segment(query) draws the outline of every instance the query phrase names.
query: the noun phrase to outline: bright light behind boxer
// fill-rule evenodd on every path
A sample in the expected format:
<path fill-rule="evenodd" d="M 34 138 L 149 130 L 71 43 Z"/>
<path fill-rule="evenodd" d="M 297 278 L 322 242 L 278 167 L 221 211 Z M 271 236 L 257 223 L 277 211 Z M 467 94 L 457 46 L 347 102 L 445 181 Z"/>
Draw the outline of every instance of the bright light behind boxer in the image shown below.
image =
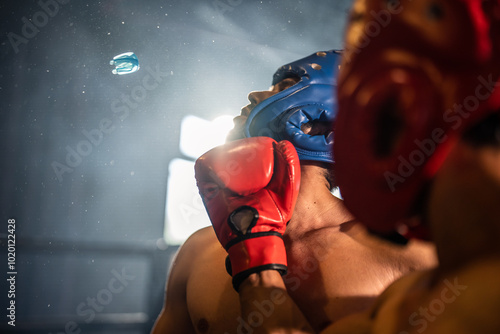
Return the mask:
<path fill-rule="evenodd" d="M 500 5 L 498 0 L 424 0 L 418 1 L 358 0 L 354 4 L 346 32 L 346 44 L 339 76 L 338 104 L 339 108 L 335 129 L 334 155 L 336 159 L 335 172 L 341 192 L 349 209 L 372 230 L 384 234 L 403 229 L 399 225 L 403 219 L 411 217 L 418 213 L 428 182 L 440 167 L 458 136 L 475 121 L 497 108 L 488 104 L 500 72 L 499 51 L 499 38 Z M 426 238 L 427 231 L 423 225 L 410 226 L 411 234 Z"/>

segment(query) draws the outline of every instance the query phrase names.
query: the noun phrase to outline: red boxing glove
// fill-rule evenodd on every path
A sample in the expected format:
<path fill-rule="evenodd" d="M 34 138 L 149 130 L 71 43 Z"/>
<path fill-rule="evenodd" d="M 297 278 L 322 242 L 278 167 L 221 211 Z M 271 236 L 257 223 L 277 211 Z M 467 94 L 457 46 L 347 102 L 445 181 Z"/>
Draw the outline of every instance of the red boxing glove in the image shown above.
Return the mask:
<path fill-rule="evenodd" d="M 294 208 L 300 185 L 300 165 L 298 156 L 292 144 L 287 141 L 278 142 L 268 137 L 254 137 L 231 142 L 213 149 L 199 158 L 195 165 L 195 175 L 200 193 L 219 241 L 228 253 L 231 268 L 230 273 L 233 277 L 233 286 L 237 291 L 242 281 L 251 274 L 272 268 L 285 275 L 287 268 L 286 253 L 282 237 Z"/>

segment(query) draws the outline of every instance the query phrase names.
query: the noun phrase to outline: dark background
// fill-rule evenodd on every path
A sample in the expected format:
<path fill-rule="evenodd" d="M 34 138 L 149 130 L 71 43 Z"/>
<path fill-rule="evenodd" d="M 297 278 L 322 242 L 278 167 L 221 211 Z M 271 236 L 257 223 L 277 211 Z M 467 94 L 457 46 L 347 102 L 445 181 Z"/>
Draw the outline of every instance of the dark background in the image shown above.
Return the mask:
<path fill-rule="evenodd" d="M 170 262 L 178 246 L 169 244 L 164 237 L 166 200 L 167 194 L 168 165 L 174 158 L 185 158 L 179 148 L 180 123 L 184 116 L 193 115 L 210 120 L 228 112 L 236 116 L 246 103 L 248 91 L 268 89 L 273 72 L 281 65 L 321 50 L 340 48 L 344 24 L 350 0 L 290 0 L 286 1 L 224 0 L 80 1 L 76 0 L 2 1 L 0 5 L 0 171 L 1 178 L 0 217 L 0 276 L 0 332 L 34 333 L 148 333 L 162 305 L 165 280 Z M 16 220 L 16 327 L 8 326 L 7 242 L 8 219 Z M 128 51 L 136 52 L 142 67 L 138 72 L 123 76 L 112 75 L 109 61 L 113 56 Z M 96 133 L 103 121 L 108 130 L 89 147 L 84 145 L 85 133 Z M 153 90 L 139 88 L 155 83 L 151 72 L 161 73 Z M 68 151 L 86 153 L 78 159 L 72 155 L 67 163 Z M 69 168 L 57 177 L 54 165 Z M 134 95 L 139 98 L 127 105 L 123 97 Z M 40 27 L 29 30 L 34 22 Z"/>

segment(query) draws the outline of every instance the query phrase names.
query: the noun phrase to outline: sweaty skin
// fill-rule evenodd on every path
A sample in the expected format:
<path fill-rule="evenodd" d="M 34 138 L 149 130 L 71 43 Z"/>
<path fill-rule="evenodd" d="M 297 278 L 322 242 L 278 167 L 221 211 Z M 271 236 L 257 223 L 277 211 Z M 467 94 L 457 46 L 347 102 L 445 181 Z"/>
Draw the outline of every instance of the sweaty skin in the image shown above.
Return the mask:
<path fill-rule="evenodd" d="M 433 182 L 427 206 L 429 219 L 436 241 L 440 265 L 436 269 L 412 273 L 400 279 L 388 287 L 368 310 L 345 317 L 324 330 L 321 334 L 414 334 L 418 333 L 441 334 L 496 334 L 500 332 L 500 319 L 497 314 L 500 309 L 500 288 L 497 281 L 500 276 L 500 228 L 498 222 L 500 218 L 500 149 L 492 147 L 475 147 L 461 141 L 453 150 Z M 256 311 L 254 305 L 270 298 L 271 290 L 275 294 L 279 291 L 285 296 L 283 281 L 276 271 L 267 271 L 252 275 L 241 285 L 240 298 L 244 316 Z M 293 333 L 307 333 L 308 321 L 297 309 L 292 299 L 288 297 L 263 324 L 255 329 L 254 333 Z"/>
<path fill-rule="evenodd" d="M 494 133 L 485 133 L 477 128 L 471 137 L 455 138 L 449 131 L 450 141 L 446 155 L 434 155 L 444 160 L 435 165 L 418 200 L 418 208 L 412 208 L 430 227 L 430 235 L 436 246 L 440 265 L 434 269 L 412 273 L 398 280 L 388 287 L 368 310 L 344 317 L 320 332 L 299 303 L 289 296 L 285 282 L 276 271 L 265 271 L 251 275 L 240 286 L 240 304 L 244 319 L 259 313 L 259 305 L 275 296 L 281 296 L 272 315 L 264 318 L 253 330 L 252 334 L 269 333 L 376 334 L 496 334 L 500 333 L 500 204 L 500 123 L 497 116 L 496 122 L 480 124 L 494 127 Z M 443 106 L 451 106 L 473 96 L 478 73 L 486 73 L 494 81 L 498 80 L 498 65 L 500 2 L 496 0 L 430 0 L 412 1 L 360 0 L 354 2 L 353 10 L 347 30 L 343 67 L 356 70 L 340 72 L 339 87 L 356 101 L 362 116 L 372 112 L 390 111 L 381 115 L 400 116 L 403 110 L 410 114 L 413 104 L 398 107 L 370 104 L 369 90 L 362 90 L 357 83 L 341 79 L 354 77 L 379 95 L 371 95 L 375 102 L 413 95 L 427 87 L 438 92 Z M 378 81 L 379 76 L 384 76 L 387 65 L 399 63 L 406 69 L 411 64 L 420 74 L 427 72 L 442 84 L 434 86 L 425 83 L 411 86 L 418 89 L 401 90 L 401 96 L 391 95 L 398 91 L 392 83 L 404 82 L 404 78 L 394 71 L 394 80 Z M 401 133 L 396 132 L 375 145 L 382 157 L 400 144 L 401 134 L 406 130 L 412 140 L 417 139 L 411 127 L 404 127 Z M 423 112 L 435 113 L 430 115 L 438 124 L 430 123 L 432 129 L 440 129 L 444 109 L 431 104 L 412 114 L 411 122 L 420 123 Z M 352 156 L 364 156 L 352 145 L 354 136 L 335 137 L 336 142 L 343 138 L 347 152 L 352 149 Z M 488 38 L 494 45 L 490 64 L 479 64 L 474 59 L 487 56 Z M 378 131 L 391 129 L 384 118 L 375 118 L 372 124 Z M 386 208 L 370 211 L 364 210 L 363 201 L 359 201 L 359 212 L 384 215 Z M 392 203 L 392 210 L 398 209 L 400 192 L 384 203 Z M 381 203 L 378 196 L 366 196 L 366 204 Z M 358 160 L 345 164 L 346 169 L 372 165 L 355 164 Z M 351 185 L 355 197 L 356 189 L 369 188 L 361 180 L 359 187 Z M 352 108 L 341 108 L 340 115 L 354 112 Z M 360 137 L 374 140 L 379 138 L 362 133 Z M 498 99 L 492 106 L 498 116 Z M 355 97 L 354 92 L 364 92 Z M 397 123 L 401 118 L 395 117 Z"/>
<path fill-rule="evenodd" d="M 381 292 L 396 279 L 412 271 L 433 266 L 436 262 L 433 246 L 415 241 L 405 247 L 393 245 L 370 236 L 345 208 L 342 201 L 331 194 L 330 186 L 325 177 L 325 169 L 312 162 L 301 162 L 302 183 L 294 213 L 284 236 L 288 262 L 288 274 L 281 280 L 286 286 L 288 293 L 316 332 L 347 315 L 367 309 Z M 225 270 L 224 262 L 227 254 L 218 241 L 212 227 L 207 227 L 193 234 L 180 249 L 174 262 L 168 280 L 164 307 L 153 329 L 153 333 L 246 333 L 255 329 L 257 318 L 241 315 L 239 297 L 232 287 L 231 278 Z M 295 83 L 295 79 L 289 77 L 266 91 L 249 93 L 250 104 L 242 109 L 241 115 L 235 118 L 235 131 L 239 131 L 249 113 L 258 103 Z M 256 306 L 265 318 L 273 315 L 274 305 L 268 302 Z M 283 300 L 275 295 L 272 302 L 279 303 Z"/>

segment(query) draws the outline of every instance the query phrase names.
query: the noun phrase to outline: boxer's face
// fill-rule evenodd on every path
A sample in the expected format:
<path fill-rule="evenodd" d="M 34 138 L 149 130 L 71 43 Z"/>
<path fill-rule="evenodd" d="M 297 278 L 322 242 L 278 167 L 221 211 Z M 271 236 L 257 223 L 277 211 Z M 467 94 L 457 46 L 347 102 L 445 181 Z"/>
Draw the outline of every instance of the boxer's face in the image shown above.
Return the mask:
<path fill-rule="evenodd" d="M 423 186 L 430 181 L 446 152 L 443 145 L 451 127 L 456 125 L 449 117 L 459 117 L 454 105 L 462 104 L 476 94 L 479 76 L 497 78 L 500 68 L 492 55 L 498 54 L 498 37 L 500 13 L 499 0 L 355 0 L 346 32 L 343 60 L 339 74 L 338 95 L 339 113 L 336 120 L 335 155 L 338 181 L 349 209 L 363 222 L 370 223 L 373 230 L 390 231 L 398 220 L 421 211 L 415 200 L 422 192 Z M 466 123 L 468 115 L 460 115 L 461 125 Z M 422 141 L 433 144 L 422 150 Z M 432 136 L 438 132 L 442 134 L 438 139 Z M 369 208 L 365 203 L 374 203 Z"/>
<path fill-rule="evenodd" d="M 233 119 L 234 127 L 228 136 L 232 140 L 234 140 L 243 138 L 243 127 L 248 117 L 253 109 L 260 103 L 270 97 L 292 86 L 297 83 L 300 79 L 297 77 L 291 77 L 283 80 L 272 86 L 269 90 L 265 91 L 255 91 L 251 92 L 248 96 L 249 104 L 245 106 L 241 109 L 241 114 Z"/>
<path fill-rule="evenodd" d="M 354 58 L 362 54 L 377 55 L 383 49 L 390 49 L 403 51 L 411 55 L 429 57 L 438 62 L 443 61 L 445 66 L 450 62 L 471 62 L 484 60 L 491 48 L 489 41 L 487 21 L 500 10 L 497 0 L 421 0 L 417 1 L 409 0 L 356 0 L 353 5 L 348 21 L 345 37 L 344 61 L 350 62 Z M 482 6 L 489 6 L 483 13 Z"/>

